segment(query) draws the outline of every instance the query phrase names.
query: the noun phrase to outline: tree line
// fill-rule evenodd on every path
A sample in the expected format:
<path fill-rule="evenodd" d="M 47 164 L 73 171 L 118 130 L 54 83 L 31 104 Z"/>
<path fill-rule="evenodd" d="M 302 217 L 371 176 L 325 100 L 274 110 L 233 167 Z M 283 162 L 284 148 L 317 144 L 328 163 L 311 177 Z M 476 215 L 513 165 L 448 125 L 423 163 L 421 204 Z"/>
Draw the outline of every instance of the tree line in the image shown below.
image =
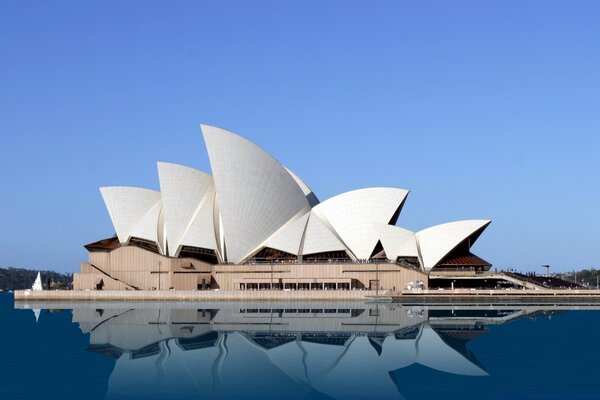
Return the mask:
<path fill-rule="evenodd" d="M 0 268 L 0 290 L 4 291 L 11 290 L 30 289 L 32 286 L 37 276 L 38 270 L 33 270 L 22 268 Z M 50 289 L 66 289 L 71 287 L 72 279 L 72 274 L 64 274 L 52 271 L 39 271 L 41 274 L 41 278 L 44 289 L 49 289 L 48 284 L 50 281 Z"/>
<path fill-rule="evenodd" d="M 589 269 L 584 269 L 577 271 L 562 272 L 553 274 L 555 276 L 567 281 L 571 282 L 575 282 L 586 287 L 592 288 L 596 288 L 600 281 L 600 270 L 593 268 Z"/>

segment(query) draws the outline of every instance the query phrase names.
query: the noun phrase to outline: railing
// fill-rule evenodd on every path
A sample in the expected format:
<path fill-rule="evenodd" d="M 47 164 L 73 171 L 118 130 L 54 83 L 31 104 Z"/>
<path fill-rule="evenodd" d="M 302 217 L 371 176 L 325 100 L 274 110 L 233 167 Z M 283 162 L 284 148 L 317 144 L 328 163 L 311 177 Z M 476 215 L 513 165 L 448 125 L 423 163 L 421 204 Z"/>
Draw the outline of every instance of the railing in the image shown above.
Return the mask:
<path fill-rule="evenodd" d="M 441 270 L 435 270 L 430 271 L 430 275 L 451 276 L 471 276 L 475 275 L 479 276 L 494 275 L 500 274 L 493 272 L 489 271 L 485 271 L 473 269 L 455 268 L 457 269 L 446 269 Z"/>
<path fill-rule="evenodd" d="M 408 267 L 409 264 L 394 261 L 390 260 L 375 260 L 371 259 L 367 260 L 338 259 L 328 258 L 330 259 L 306 259 L 301 261 L 297 260 L 288 260 L 280 259 L 276 260 L 254 259 L 248 261 L 243 265 L 267 265 L 274 264 L 272 265 L 301 264 L 370 264 L 395 264 L 404 266 Z"/>

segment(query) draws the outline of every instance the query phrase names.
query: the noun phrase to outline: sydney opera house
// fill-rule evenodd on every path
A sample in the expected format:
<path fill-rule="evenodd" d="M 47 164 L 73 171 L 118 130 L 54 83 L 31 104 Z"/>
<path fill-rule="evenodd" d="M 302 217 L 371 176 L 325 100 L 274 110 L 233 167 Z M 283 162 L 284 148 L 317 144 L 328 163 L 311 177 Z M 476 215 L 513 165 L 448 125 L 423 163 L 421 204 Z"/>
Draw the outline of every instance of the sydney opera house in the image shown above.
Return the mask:
<path fill-rule="evenodd" d="M 163 162 L 158 163 L 159 191 L 134 187 L 102 187 L 100 191 L 116 232 L 115 236 L 86 245 L 90 258 L 74 276 L 74 290 L 377 290 L 400 289 L 418 282 L 427 285 L 430 273 L 447 270 L 485 271 L 492 265 L 471 253 L 470 248 L 489 224 L 490 220 L 468 220 L 446 223 L 415 232 L 396 226 L 408 194 L 404 189 L 381 187 L 354 190 L 320 201 L 305 182 L 266 152 L 243 137 L 216 127 L 205 125 L 201 127 L 213 175 L 186 166 Z"/>

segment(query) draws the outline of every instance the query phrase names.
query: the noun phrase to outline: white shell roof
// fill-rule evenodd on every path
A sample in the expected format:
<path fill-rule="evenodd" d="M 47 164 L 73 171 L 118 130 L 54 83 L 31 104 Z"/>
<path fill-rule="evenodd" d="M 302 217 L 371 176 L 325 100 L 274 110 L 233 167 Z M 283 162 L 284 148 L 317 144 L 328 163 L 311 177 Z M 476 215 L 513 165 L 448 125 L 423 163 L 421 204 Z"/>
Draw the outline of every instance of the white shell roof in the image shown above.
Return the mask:
<path fill-rule="evenodd" d="M 303 243 L 302 254 L 306 255 L 325 252 L 340 251 L 346 251 L 346 248 L 336 235 L 328 228 L 314 212 L 311 212 L 306 229 Z"/>
<path fill-rule="evenodd" d="M 209 208 L 210 219 L 205 218 L 200 222 L 208 224 L 202 230 L 214 231 L 212 220 L 212 203 L 207 202 L 206 198 L 214 185 L 212 176 L 196 169 L 172 163 L 158 162 L 158 172 L 162 199 L 169 252 L 171 256 L 176 256 L 184 238 L 190 227 L 195 221 L 197 214 L 201 213 L 203 208 Z M 209 244 L 211 249 L 215 249 L 214 232 L 212 242 L 196 244 L 196 247 L 205 247 Z"/>
<path fill-rule="evenodd" d="M 218 203 L 223 226 L 223 235 L 225 240 L 227 261 L 237 263 L 244 261 L 262 243 L 303 209 L 309 209 L 309 204 L 302 190 L 287 170 L 271 156 L 256 145 L 235 134 L 213 126 L 201 125 L 208 152 L 218 197 Z"/>
<path fill-rule="evenodd" d="M 392 225 L 373 223 L 373 226 L 376 231 L 384 249 L 388 259 L 395 260 L 399 257 L 418 257 L 418 252 L 415 232 Z"/>
<path fill-rule="evenodd" d="M 310 212 L 306 212 L 300 217 L 294 221 L 287 224 L 283 227 L 264 243 L 264 247 L 268 247 L 296 255 L 299 255 L 300 249 L 300 245 L 302 241 L 302 237 L 305 231 Z"/>
<path fill-rule="evenodd" d="M 486 220 L 465 220 L 452 222 L 434 226 L 418 232 L 416 235 L 418 247 L 421 255 L 421 261 L 425 270 L 429 271 L 457 246 L 465 240 L 479 231 L 486 228 L 492 221 Z"/>
<path fill-rule="evenodd" d="M 125 244 L 133 236 L 157 242 L 157 225 L 161 207 L 161 197 L 160 192 L 142 188 L 116 186 L 112 187 L 105 187 L 99 188 L 120 242 Z"/>
<path fill-rule="evenodd" d="M 335 230 L 337 234 L 351 251 L 359 259 L 369 259 L 379 239 L 377 233 L 373 227 L 373 223 L 389 224 L 395 213 L 402 204 L 408 194 L 408 190 L 392 188 L 366 188 L 343 193 L 327 200 L 314 207 L 313 211 Z"/>
<path fill-rule="evenodd" d="M 157 204 L 151 208 L 147 214 L 142 217 L 134 227 L 130 233 L 130 236 L 145 239 L 159 244 L 158 231 L 158 223 L 162 208 L 162 203 L 160 200 Z"/>
<path fill-rule="evenodd" d="M 390 260 L 402 256 L 419 257 L 423 268 L 428 272 L 459 244 L 471 236 L 473 242 L 491 221 L 485 220 L 459 221 L 436 226 L 416 233 L 392 225 L 408 194 L 408 190 L 393 188 L 369 188 L 346 192 L 320 203 L 310 188 L 296 175 L 259 147 L 238 135 L 213 126 L 201 125 L 214 177 L 186 166 L 170 163 L 157 163 L 161 192 L 133 187 L 105 187 L 100 189 L 120 242 L 127 243 L 134 236 L 158 243 L 161 253 L 176 257 L 183 245 L 216 250 L 219 261 L 241 264 L 264 246 L 294 254 L 305 255 L 325 252 L 346 251 L 353 259 L 369 259 L 379 240 Z"/>
<path fill-rule="evenodd" d="M 214 214 L 213 210 L 214 206 L 215 192 L 214 184 L 211 184 L 209 188 L 203 197 L 184 237 L 181 242 L 181 245 L 184 245 L 203 248 L 207 249 L 216 250 L 217 246 L 215 233 Z"/>

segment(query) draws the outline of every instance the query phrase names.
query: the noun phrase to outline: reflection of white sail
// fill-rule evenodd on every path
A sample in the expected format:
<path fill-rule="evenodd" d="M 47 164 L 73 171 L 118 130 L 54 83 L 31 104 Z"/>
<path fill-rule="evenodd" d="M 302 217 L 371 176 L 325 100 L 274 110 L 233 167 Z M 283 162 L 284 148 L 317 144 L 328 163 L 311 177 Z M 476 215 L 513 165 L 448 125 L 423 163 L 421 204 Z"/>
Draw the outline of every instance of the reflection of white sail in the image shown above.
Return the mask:
<path fill-rule="evenodd" d="M 337 345 L 314 343 L 298 340 L 294 341 L 269 350 L 268 355 L 271 360 L 289 376 L 296 381 L 311 384 L 315 383 L 324 375 L 334 368 L 338 360 L 342 357 L 346 350 L 346 345 Z"/>
<path fill-rule="evenodd" d="M 480 376 L 485 376 L 489 374 L 480 367 L 469 360 L 457 351 L 444 342 L 438 333 L 428 325 L 424 325 L 418 341 L 417 356 L 416 360 L 417 362 L 430 368 L 449 373 L 461 375 Z"/>
<path fill-rule="evenodd" d="M 416 361 L 416 339 L 408 339 L 398 340 L 392 334 L 391 336 L 386 337 L 382 345 L 383 350 L 379 362 L 384 369 L 391 371 L 407 367 L 415 363 Z"/>
<path fill-rule="evenodd" d="M 333 399 L 364 398 L 366 394 L 372 399 L 401 399 L 401 384 L 397 381 L 399 370 L 417 364 L 448 373 L 470 376 L 486 376 L 486 372 L 465 345 L 482 330 L 469 331 L 469 323 L 447 324 L 438 312 L 432 327 L 428 322 L 429 310 L 409 314 L 405 307 L 397 305 L 365 305 L 358 309 L 355 304 L 314 303 L 254 304 L 250 302 L 221 304 L 179 305 L 167 310 L 149 306 L 137 309 L 107 303 L 101 308 L 80 306 L 72 312 L 82 331 L 90 333 L 90 350 L 119 357 L 109 381 L 108 399 L 131 396 L 146 397 L 191 397 L 199 393 L 208 398 L 237 397 L 240 393 L 267 398 L 306 398 L 318 395 Z"/>
<path fill-rule="evenodd" d="M 350 343 L 347 350 L 334 369 L 317 381 L 314 385 L 317 389 L 333 398 L 342 399 L 357 397 L 362 398 L 366 392 L 371 399 L 403 399 L 394 382 L 390 377 L 387 371 L 380 369 L 378 365 L 379 354 L 366 336 L 359 336 Z"/>
<path fill-rule="evenodd" d="M 39 291 L 43 290 L 41 278 L 40 272 L 38 272 L 37 276 L 32 286 L 32 290 L 35 291 Z"/>
<path fill-rule="evenodd" d="M 33 312 L 36 320 L 36 324 L 39 320 L 40 314 L 41 313 L 41 309 L 37 308 L 32 309 Z"/>
<path fill-rule="evenodd" d="M 311 392 L 311 387 L 301 382 L 296 382 L 270 360 L 266 350 L 255 344 L 243 333 L 235 332 L 226 336 L 226 343 L 227 353 L 219 370 L 220 386 L 219 390 L 220 396 L 226 398 L 235 397 L 240 388 L 247 388 L 247 393 L 255 396 L 260 393 L 263 398 L 270 397 L 279 398 L 287 389 L 291 393 L 295 393 L 297 397 L 304 398 Z"/>
<path fill-rule="evenodd" d="M 137 352 L 125 353 L 117 361 L 108 383 L 107 399 L 114 398 L 195 398 L 202 394 L 210 394 L 211 389 L 218 383 L 213 375 L 213 366 L 219 356 L 219 349 L 215 347 L 204 348 L 187 351 L 178 344 L 177 340 L 171 339 L 156 344 L 154 353 L 147 355 Z"/>

